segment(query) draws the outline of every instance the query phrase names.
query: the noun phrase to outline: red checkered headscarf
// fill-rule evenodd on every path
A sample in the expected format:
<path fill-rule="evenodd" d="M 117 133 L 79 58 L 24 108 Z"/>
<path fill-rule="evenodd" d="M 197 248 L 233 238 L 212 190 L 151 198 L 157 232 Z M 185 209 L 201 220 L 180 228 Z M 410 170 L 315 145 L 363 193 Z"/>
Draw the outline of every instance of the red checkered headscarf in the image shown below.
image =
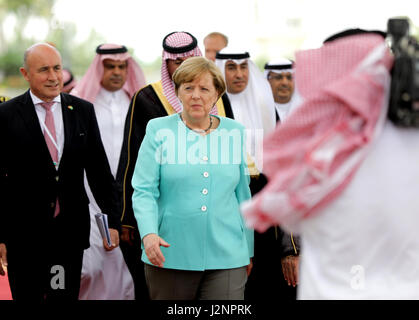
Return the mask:
<path fill-rule="evenodd" d="M 375 34 L 365 34 L 346 37 L 327 43 L 319 49 L 298 52 L 296 56 L 296 83 L 304 101 L 264 142 L 264 169 L 269 181 L 268 185 L 250 201 L 243 204 L 242 211 L 248 225 L 260 231 L 266 230 L 269 226 L 282 224 L 290 230 L 298 231 L 298 222 L 329 203 L 341 193 L 349 183 L 364 159 L 374 138 L 379 134 L 386 119 L 387 114 L 390 74 L 393 59 L 383 37 Z"/>
<path fill-rule="evenodd" d="M 198 46 L 196 38 L 188 32 L 174 32 L 169 34 L 164 38 L 163 43 L 162 63 L 161 70 L 161 80 L 164 94 L 173 108 L 178 113 L 182 111 L 182 107 L 175 93 L 175 86 L 169 74 L 167 66 L 167 59 L 175 60 L 181 57 L 203 56 Z"/>

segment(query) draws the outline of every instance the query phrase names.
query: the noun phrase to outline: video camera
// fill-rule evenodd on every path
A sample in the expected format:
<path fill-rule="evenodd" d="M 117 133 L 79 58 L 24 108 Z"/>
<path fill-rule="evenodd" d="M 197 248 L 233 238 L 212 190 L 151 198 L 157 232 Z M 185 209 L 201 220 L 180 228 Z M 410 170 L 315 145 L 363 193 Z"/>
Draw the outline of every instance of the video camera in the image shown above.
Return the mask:
<path fill-rule="evenodd" d="M 391 90 L 388 117 L 395 125 L 406 127 L 419 127 L 419 45 L 416 39 L 409 35 L 409 20 L 402 18 L 393 18 L 388 20 L 387 29 L 387 39 L 390 43 L 390 47 L 394 55 L 394 63 L 392 71 Z"/>

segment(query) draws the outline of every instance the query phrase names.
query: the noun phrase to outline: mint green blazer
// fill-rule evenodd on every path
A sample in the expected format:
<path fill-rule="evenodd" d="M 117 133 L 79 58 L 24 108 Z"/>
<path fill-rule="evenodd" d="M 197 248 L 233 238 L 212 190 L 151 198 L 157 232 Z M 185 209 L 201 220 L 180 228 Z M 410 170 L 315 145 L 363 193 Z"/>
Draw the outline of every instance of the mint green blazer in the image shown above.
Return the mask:
<path fill-rule="evenodd" d="M 239 207 L 240 203 L 251 198 L 249 186 L 250 179 L 248 172 L 246 160 L 244 127 L 238 121 L 219 116 L 220 122 L 219 127 L 206 136 L 202 136 L 186 127 L 177 114 L 150 120 L 146 129 L 146 134 L 140 148 L 132 180 L 134 192 L 132 198 L 134 214 L 140 231 L 141 238 L 150 233 L 156 233 L 171 245 L 167 248 L 161 247 L 165 259 L 164 268 L 191 270 L 226 269 L 241 267 L 249 264 L 254 250 L 254 239 L 253 230 L 246 229 Z M 151 264 L 143 251 L 142 260 L 146 263 Z"/>

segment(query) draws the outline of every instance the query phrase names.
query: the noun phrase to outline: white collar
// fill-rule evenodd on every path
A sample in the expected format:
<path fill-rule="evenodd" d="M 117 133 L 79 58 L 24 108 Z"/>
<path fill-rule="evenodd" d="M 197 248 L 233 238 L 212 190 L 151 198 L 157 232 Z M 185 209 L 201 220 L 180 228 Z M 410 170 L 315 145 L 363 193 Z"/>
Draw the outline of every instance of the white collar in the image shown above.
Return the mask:
<path fill-rule="evenodd" d="M 46 102 L 44 101 L 39 98 L 30 90 L 29 89 L 30 95 L 32 99 L 33 104 L 35 105 Z M 61 95 L 56 96 L 53 100 L 53 101 L 57 103 L 61 103 Z"/>
<path fill-rule="evenodd" d="M 121 96 L 127 96 L 127 95 L 124 89 L 122 89 L 122 88 L 116 91 L 109 91 L 102 87 L 101 88 L 97 96 L 104 100 L 108 102 L 110 102 L 116 99 L 119 99 L 123 97 Z"/>

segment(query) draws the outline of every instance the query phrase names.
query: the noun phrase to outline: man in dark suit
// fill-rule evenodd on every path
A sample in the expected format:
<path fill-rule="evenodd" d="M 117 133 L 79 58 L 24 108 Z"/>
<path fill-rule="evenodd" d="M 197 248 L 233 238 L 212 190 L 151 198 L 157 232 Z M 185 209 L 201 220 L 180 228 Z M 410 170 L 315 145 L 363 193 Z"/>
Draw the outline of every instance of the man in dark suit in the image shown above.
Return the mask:
<path fill-rule="evenodd" d="M 0 157 L 0 258 L 8 267 L 8 275 L 13 299 L 39 301 L 46 299 L 63 299 L 76 300 L 79 292 L 83 250 L 89 247 L 90 221 L 87 196 L 84 187 L 84 173 L 85 171 L 94 196 L 102 211 L 108 215 L 112 242 L 109 247 L 104 241 L 105 250 L 111 250 L 119 244 L 119 224 L 115 184 L 101 140 L 93 107 L 89 102 L 67 94 L 59 94 L 63 84 L 62 77 L 62 66 L 60 54 L 53 46 L 46 44 L 36 44 L 25 51 L 24 64 L 20 71 L 29 84 L 31 90 L 0 105 L 0 149 L 2 153 Z M 0 264 L 0 275 L 6 274 Z"/>

